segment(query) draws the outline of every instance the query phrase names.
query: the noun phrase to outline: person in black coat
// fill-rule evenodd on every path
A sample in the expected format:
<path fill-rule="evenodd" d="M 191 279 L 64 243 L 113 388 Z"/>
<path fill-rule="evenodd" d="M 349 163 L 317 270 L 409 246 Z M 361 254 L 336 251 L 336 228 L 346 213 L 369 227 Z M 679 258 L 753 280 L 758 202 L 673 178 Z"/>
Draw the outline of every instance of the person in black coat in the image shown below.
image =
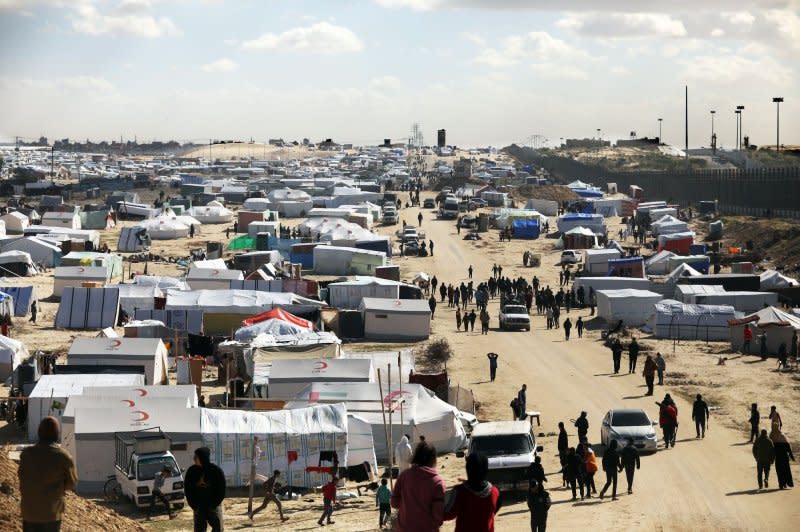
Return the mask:
<path fill-rule="evenodd" d="M 567 479 L 572 492 L 572 500 L 576 500 L 577 496 L 576 486 L 579 489 L 581 500 L 584 500 L 583 463 L 581 457 L 577 455 L 574 447 L 570 447 L 567 454 L 565 467 Z"/>
<path fill-rule="evenodd" d="M 634 478 L 635 470 L 640 468 L 640 458 L 639 453 L 634 444 L 633 439 L 629 439 L 627 444 L 621 452 L 621 466 L 624 467 L 626 473 L 627 487 L 627 493 L 632 495 L 632 489 Z"/>
<path fill-rule="evenodd" d="M 621 467 L 619 454 L 618 453 L 616 440 L 611 440 L 602 458 L 602 466 L 606 476 L 606 482 L 600 493 L 600 498 L 603 498 L 608 488 L 613 485 L 612 490 L 612 500 L 616 500 L 616 494 L 618 474 Z"/>
<path fill-rule="evenodd" d="M 226 483 L 223 471 L 216 465 L 210 462 L 210 450 L 206 447 L 202 447 L 195 450 L 194 457 L 194 465 L 188 468 L 184 477 L 184 489 L 187 502 L 194 512 L 194 532 L 205 532 L 210 524 L 212 532 L 221 532 L 223 528 L 222 504 L 226 493 Z"/>
<path fill-rule="evenodd" d="M 568 448 L 568 436 L 563 422 L 559 422 L 558 427 L 559 427 L 559 431 L 557 447 L 559 455 L 560 464 L 562 468 L 562 486 L 566 487 L 567 483 L 566 466 L 566 460 Z"/>
<path fill-rule="evenodd" d="M 548 481 L 547 480 L 542 464 L 541 466 L 541 457 L 536 455 L 535 461 L 528 467 L 527 476 L 529 483 L 529 488 L 534 481 L 541 484 Z"/>
<path fill-rule="evenodd" d="M 548 512 L 551 506 L 551 499 L 549 494 L 540 483 L 533 481 L 530 486 L 527 498 L 527 504 L 530 511 L 531 529 L 532 532 L 545 532 L 546 528 Z"/>

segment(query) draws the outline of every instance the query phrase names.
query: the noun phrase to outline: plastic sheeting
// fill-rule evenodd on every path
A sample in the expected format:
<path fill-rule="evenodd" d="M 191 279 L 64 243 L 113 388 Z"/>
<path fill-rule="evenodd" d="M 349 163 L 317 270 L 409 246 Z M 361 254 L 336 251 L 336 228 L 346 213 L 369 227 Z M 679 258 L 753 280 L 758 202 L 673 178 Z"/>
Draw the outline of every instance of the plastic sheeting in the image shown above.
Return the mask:
<path fill-rule="evenodd" d="M 65 287 L 56 315 L 55 322 L 55 328 L 78 329 L 89 329 L 96 330 L 115 326 L 117 322 L 120 296 L 119 289 L 114 287 L 100 288 L 87 288 Z"/>
<path fill-rule="evenodd" d="M 625 289 L 618 290 L 600 290 L 596 292 L 597 308 L 597 315 L 611 325 L 620 320 L 628 327 L 637 327 L 645 324 L 647 319 L 653 313 L 653 305 L 663 298 L 661 294 L 645 290 Z"/>
<path fill-rule="evenodd" d="M 13 315 L 16 317 L 23 317 L 27 315 L 30 310 L 31 305 L 36 299 L 35 291 L 33 286 L 5 286 L 0 288 L 0 292 L 10 295 L 13 299 L 14 305 L 14 311 Z"/>
<path fill-rule="evenodd" d="M 713 341 L 726 340 L 729 336 L 729 328 L 728 321 L 736 318 L 736 311 L 732 306 L 724 305 L 701 305 L 687 304 L 673 300 L 662 300 L 654 305 L 654 310 L 648 321 L 648 325 L 657 338 Z"/>
<path fill-rule="evenodd" d="M 794 279 L 786 276 L 775 270 L 769 270 L 760 274 L 760 286 L 761 290 L 769 290 L 793 287 L 798 287 L 798 282 Z"/>

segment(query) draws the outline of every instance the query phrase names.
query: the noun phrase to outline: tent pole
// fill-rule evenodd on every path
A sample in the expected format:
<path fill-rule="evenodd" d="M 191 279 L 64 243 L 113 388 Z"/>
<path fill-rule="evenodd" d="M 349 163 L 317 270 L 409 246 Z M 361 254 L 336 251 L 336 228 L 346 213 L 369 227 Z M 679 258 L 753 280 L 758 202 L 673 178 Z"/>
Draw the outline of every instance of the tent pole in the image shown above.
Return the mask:
<path fill-rule="evenodd" d="M 389 411 L 389 422 L 388 427 L 389 437 L 389 441 L 393 443 L 392 416 L 394 408 L 394 403 L 390 398 Z M 387 363 L 387 373 L 388 377 L 387 388 L 387 395 L 391 398 L 391 363 Z M 390 464 L 393 469 L 394 466 L 394 456 L 390 454 Z"/>
<path fill-rule="evenodd" d="M 379 393 L 380 395 L 379 400 L 381 407 L 386 444 L 390 469 L 390 473 L 389 477 L 390 481 L 390 486 L 393 490 L 392 471 L 392 460 L 391 443 L 389 439 L 388 428 L 387 429 L 385 406 L 384 404 L 380 368 L 376 368 L 379 387 Z"/>
<path fill-rule="evenodd" d="M 402 364 L 401 351 L 398 351 L 398 378 L 399 390 L 401 399 L 403 398 L 402 381 Z M 401 404 L 400 415 L 400 423 L 401 427 L 404 426 L 404 419 L 403 408 Z"/>
<path fill-rule="evenodd" d="M 251 457 L 250 480 L 249 484 L 248 507 L 248 514 L 252 513 L 253 504 L 254 490 L 254 486 L 256 471 L 256 459 L 255 455 L 256 451 L 258 438 L 254 435 L 251 450 Z"/>

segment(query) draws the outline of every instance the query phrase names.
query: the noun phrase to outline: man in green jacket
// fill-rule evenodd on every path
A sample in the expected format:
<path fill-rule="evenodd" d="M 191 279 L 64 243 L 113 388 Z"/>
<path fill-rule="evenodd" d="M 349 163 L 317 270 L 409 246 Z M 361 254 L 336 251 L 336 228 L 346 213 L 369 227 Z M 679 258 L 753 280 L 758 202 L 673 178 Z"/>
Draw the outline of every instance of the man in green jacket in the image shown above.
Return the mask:
<path fill-rule="evenodd" d="M 73 489 L 77 483 L 78 478 L 73 459 L 58 443 L 60 428 L 58 421 L 53 417 L 48 416 L 42 419 L 38 428 L 39 443 L 22 450 L 18 472 L 21 496 L 21 510 L 24 529 L 39 532 L 59 532 L 65 507 L 64 500 L 66 491 Z"/>
<path fill-rule="evenodd" d="M 752 449 L 753 455 L 757 462 L 758 480 L 759 490 L 764 487 L 768 487 L 768 478 L 771 465 L 775 459 L 775 451 L 773 442 L 768 436 L 766 429 L 762 429 L 760 434 L 754 443 Z"/>

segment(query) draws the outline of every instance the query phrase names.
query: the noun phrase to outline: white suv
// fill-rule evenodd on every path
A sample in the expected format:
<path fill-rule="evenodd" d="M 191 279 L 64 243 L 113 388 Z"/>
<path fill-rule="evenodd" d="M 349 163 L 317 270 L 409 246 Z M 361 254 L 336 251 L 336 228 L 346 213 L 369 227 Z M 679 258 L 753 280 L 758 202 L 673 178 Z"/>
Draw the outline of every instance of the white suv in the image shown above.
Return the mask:
<path fill-rule="evenodd" d="M 579 263 L 582 258 L 582 252 L 575 250 L 564 250 L 561 255 L 561 264 L 572 264 Z"/>
<path fill-rule="evenodd" d="M 526 421 L 501 421 L 480 423 L 473 428 L 468 449 L 466 454 L 479 452 L 488 458 L 489 468 L 487 479 L 501 490 L 505 490 L 521 488 L 527 489 L 527 476 L 530 465 L 534 463 L 537 453 L 544 449 L 540 446 L 536 447 L 536 441 L 530 423 Z M 463 452 L 456 455 L 463 456 Z"/>

